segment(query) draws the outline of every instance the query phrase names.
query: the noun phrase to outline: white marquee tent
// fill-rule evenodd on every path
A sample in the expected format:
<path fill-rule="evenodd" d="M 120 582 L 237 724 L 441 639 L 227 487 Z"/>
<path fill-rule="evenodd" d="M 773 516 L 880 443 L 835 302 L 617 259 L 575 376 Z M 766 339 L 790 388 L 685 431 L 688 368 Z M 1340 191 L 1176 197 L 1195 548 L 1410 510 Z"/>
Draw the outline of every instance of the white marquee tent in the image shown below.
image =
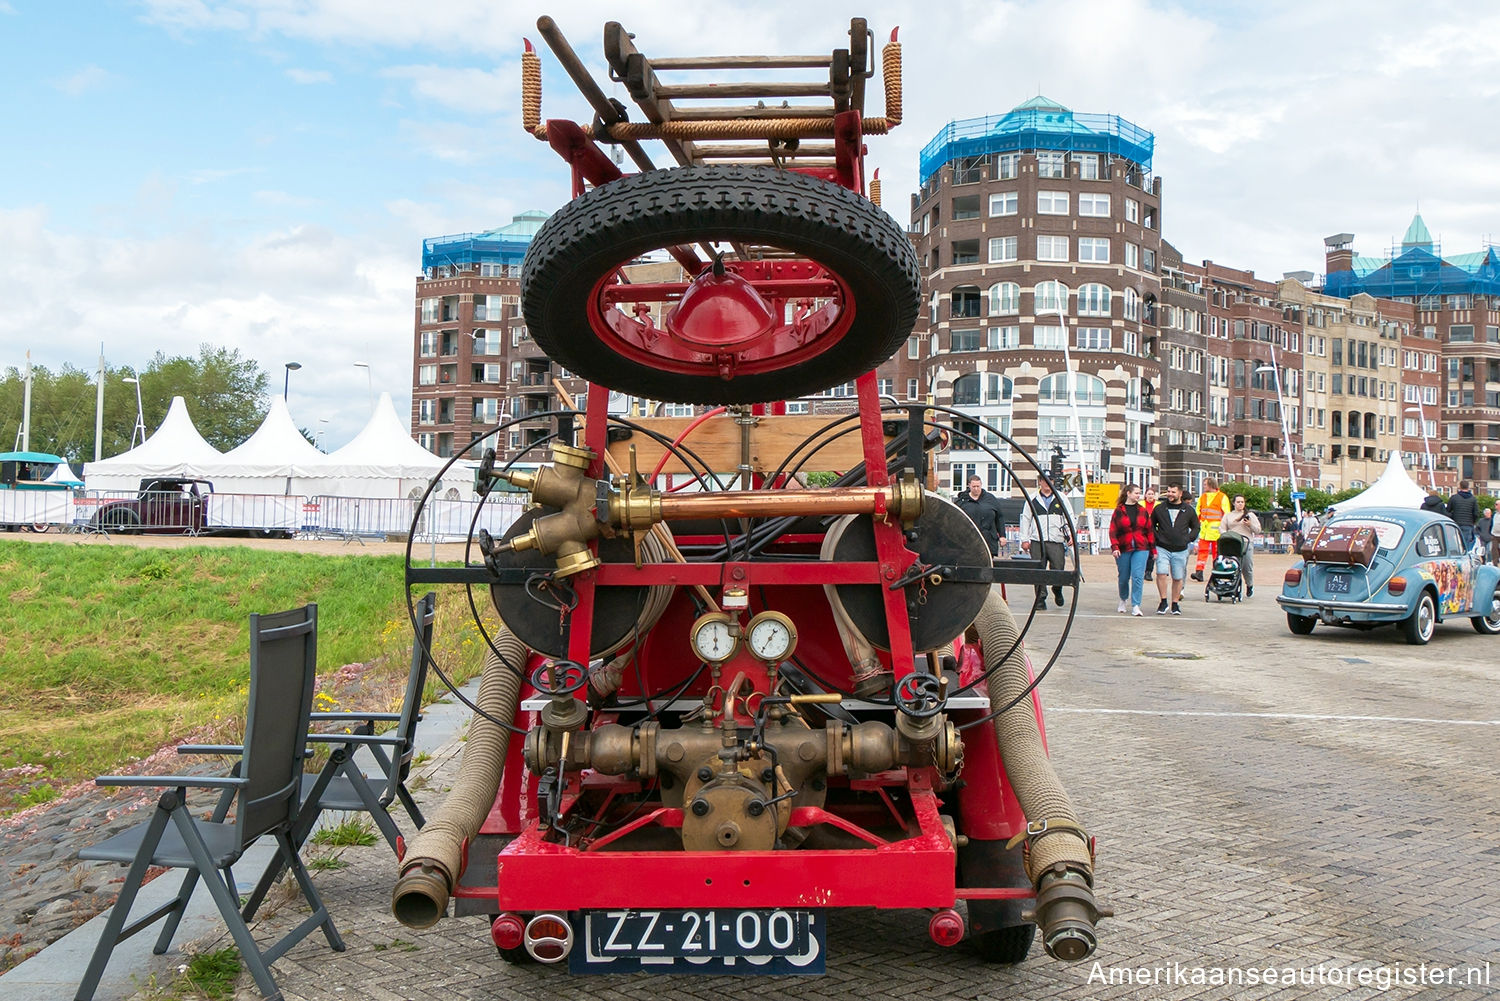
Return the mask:
<path fill-rule="evenodd" d="M 84 477 L 89 491 L 136 491 L 144 478 L 159 476 L 199 477 L 201 467 L 222 459 L 224 455 L 205 441 L 194 425 L 183 397 L 173 397 L 166 417 L 156 431 L 139 446 L 117 456 L 84 464 Z"/>
<path fill-rule="evenodd" d="M 389 394 L 383 392 L 368 422 L 355 438 L 299 475 L 296 486 L 299 493 L 349 497 L 402 498 L 420 494 L 447 462 L 423 448 L 412 439 L 405 423 L 398 417 Z M 461 476 L 449 476 L 453 481 L 442 486 L 458 488 L 463 496 L 469 496 L 468 484 L 458 482 Z"/>
<path fill-rule="evenodd" d="M 1362 493 L 1334 505 L 1337 511 L 1342 512 L 1372 507 L 1395 507 L 1418 508 L 1427 494 L 1408 474 L 1398 452 L 1392 450 L 1386 469 L 1376 481 Z"/>

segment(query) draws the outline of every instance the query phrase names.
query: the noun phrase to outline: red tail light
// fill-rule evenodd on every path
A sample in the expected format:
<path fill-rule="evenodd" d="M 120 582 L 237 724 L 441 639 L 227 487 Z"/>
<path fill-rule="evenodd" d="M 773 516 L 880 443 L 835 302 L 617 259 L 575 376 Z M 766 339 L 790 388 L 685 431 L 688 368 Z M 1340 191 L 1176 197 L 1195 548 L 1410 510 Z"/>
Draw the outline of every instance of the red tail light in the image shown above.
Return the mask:
<path fill-rule="evenodd" d="M 491 932 L 493 941 L 498 948 L 508 950 L 519 948 L 522 944 L 525 927 L 523 917 L 512 912 L 498 916 L 493 922 Z"/>
<path fill-rule="evenodd" d="M 1284 584 L 1290 586 L 1296 586 L 1300 585 L 1302 578 L 1302 568 L 1295 567 L 1286 571 L 1284 578 Z"/>
<path fill-rule="evenodd" d="M 1388 592 L 1393 595 L 1399 595 L 1403 594 L 1407 586 L 1407 582 L 1405 578 L 1400 576 L 1393 576 L 1389 581 L 1387 585 Z"/>
<path fill-rule="evenodd" d="M 573 932 L 566 920 L 560 916 L 552 914 L 541 914 L 532 918 L 526 926 L 523 938 L 526 951 L 537 961 L 545 963 L 556 963 L 565 959 L 571 950 L 573 943 Z"/>

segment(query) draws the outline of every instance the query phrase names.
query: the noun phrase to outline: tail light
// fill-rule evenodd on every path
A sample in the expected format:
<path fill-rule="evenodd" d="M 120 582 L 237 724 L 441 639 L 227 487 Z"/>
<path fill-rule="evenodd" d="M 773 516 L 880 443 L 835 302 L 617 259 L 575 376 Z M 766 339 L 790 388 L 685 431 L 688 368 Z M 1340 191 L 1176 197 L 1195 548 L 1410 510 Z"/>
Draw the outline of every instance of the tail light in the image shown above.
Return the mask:
<path fill-rule="evenodd" d="M 566 959 L 573 945 L 573 931 L 565 918 L 555 914 L 541 914 L 534 917 L 527 923 L 524 934 L 524 945 L 528 954 L 534 959 L 543 963 L 557 963 Z"/>
<path fill-rule="evenodd" d="M 956 911 L 950 908 L 941 910 L 934 914 L 929 921 L 929 934 L 932 941 L 940 946 L 949 947 L 957 945 L 964 938 L 965 926 L 962 916 Z"/>
<path fill-rule="evenodd" d="M 525 923 L 523 917 L 514 913 L 507 913 L 499 916 L 493 921 L 491 931 L 492 939 L 497 948 L 504 950 L 511 950 L 521 947 L 525 930 Z"/>
<path fill-rule="evenodd" d="M 1403 594 L 1407 586 L 1407 582 L 1405 578 L 1400 576 L 1393 576 L 1389 581 L 1387 585 L 1388 592 L 1393 595 L 1399 595 Z"/>
<path fill-rule="evenodd" d="M 1301 584 L 1303 571 L 1301 567 L 1294 567 L 1286 571 L 1284 578 L 1284 585 L 1296 587 Z"/>

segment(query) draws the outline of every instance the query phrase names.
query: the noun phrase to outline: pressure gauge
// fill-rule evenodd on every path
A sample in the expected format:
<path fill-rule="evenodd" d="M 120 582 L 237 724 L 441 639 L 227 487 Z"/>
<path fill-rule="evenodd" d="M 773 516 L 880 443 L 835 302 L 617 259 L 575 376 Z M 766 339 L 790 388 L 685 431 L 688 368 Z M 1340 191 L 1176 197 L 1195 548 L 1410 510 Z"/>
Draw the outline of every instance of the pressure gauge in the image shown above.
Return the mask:
<path fill-rule="evenodd" d="M 736 622 L 732 616 L 723 612 L 712 612 L 702 616 L 695 621 L 690 632 L 691 644 L 696 655 L 706 663 L 722 663 L 733 657 L 739 648 L 740 638 L 735 628 Z"/>
<path fill-rule="evenodd" d="M 764 611 L 755 616 L 750 622 L 746 630 L 750 652 L 758 659 L 775 664 L 790 658 L 797 640 L 796 629 L 790 618 L 780 612 Z"/>

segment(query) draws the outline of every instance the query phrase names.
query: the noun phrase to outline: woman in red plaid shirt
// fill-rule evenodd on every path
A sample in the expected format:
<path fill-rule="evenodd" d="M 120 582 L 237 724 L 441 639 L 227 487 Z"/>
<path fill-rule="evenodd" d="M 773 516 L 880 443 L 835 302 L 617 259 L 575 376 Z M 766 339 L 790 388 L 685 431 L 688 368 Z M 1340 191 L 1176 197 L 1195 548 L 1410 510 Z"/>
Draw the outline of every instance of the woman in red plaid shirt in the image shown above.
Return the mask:
<path fill-rule="evenodd" d="M 1141 605 L 1144 575 L 1149 555 L 1154 545 L 1154 532 L 1150 514 L 1140 502 L 1141 488 L 1134 483 L 1123 486 L 1121 500 L 1111 518 L 1109 533 L 1112 553 L 1117 563 L 1119 603 L 1118 611 L 1124 614 L 1128 609 L 1133 616 L 1142 616 Z"/>

